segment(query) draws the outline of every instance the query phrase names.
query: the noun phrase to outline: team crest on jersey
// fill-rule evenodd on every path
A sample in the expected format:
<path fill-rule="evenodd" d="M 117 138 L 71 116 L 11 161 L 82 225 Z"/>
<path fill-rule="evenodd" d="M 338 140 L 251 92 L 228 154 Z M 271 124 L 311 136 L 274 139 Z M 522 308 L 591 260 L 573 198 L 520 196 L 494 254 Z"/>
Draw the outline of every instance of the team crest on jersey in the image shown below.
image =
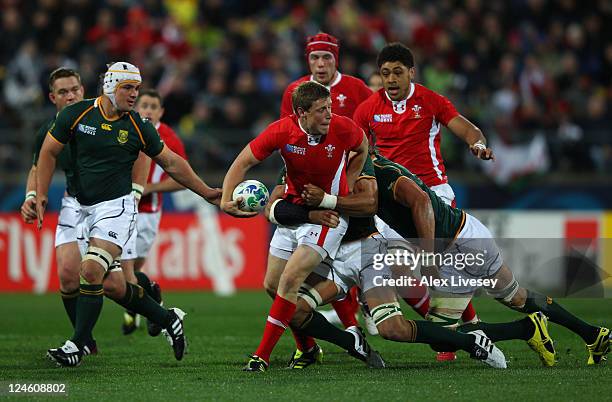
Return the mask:
<path fill-rule="evenodd" d="M 89 126 L 82 124 L 79 123 L 78 126 L 78 131 L 80 131 L 84 133 L 85 134 L 92 135 L 92 136 L 96 134 L 96 127 Z"/>
<path fill-rule="evenodd" d="M 302 147 L 299 147 L 295 145 L 289 144 L 288 143 L 285 147 L 286 151 L 290 153 L 293 153 L 299 155 L 305 155 L 306 153 L 306 148 Z"/>
<path fill-rule="evenodd" d="M 126 130 L 119 130 L 119 134 L 117 138 L 117 139 L 120 144 L 125 144 L 128 140 L 128 131 Z"/>
<path fill-rule="evenodd" d="M 332 158 L 333 156 L 333 154 L 332 154 L 335 148 L 336 147 L 331 144 L 328 144 L 325 148 L 325 149 L 327 152 L 327 156 L 328 158 Z"/>
<path fill-rule="evenodd" d="M 403 100 L 401 101 L 393 101 L 393 107 L 394 111 L 398 114 L 403 114 L 406 110 L 406 106 L 407 100 Z"/>
<path fill-rule="evenodd" d="M 348 97 L 341 93 L 336 98 L 339 102 L 339 107 L 345 107 L 345 103 L 344 102 L 347 98 Z"/>
<path fill-rule="evenodd" d="M 391 123 L 392 121 L 392 114 L 376 114 L 373 116 L 374 122 L 385 123 Z"/>
<path fill-rule="evenodd" d="M 413 117 L 415 118 L 419 118 L 421 117 L 420 112 L 422 108 L 422 107 L 418 105 L 414 105 L 412 108 L 413 113 L 414 113 Z"/>
<path fill-rule="evenodd" d="M 106 123 L 102 123 L 101 126 L 102 129 L 107 131 L 111 131 L 112 130 L 112 126 L 110 124 Z"/>

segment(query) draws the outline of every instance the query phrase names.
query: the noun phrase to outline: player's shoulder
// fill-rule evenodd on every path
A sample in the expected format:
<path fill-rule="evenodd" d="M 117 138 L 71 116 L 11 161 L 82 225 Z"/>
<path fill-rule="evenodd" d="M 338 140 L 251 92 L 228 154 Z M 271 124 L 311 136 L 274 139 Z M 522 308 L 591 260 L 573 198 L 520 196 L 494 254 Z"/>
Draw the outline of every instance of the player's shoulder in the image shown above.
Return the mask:
<path fill-rule="evenodd" d="M 165 139 L 165 137 L 176 138 L 178 137 L 177 133 L 175 132 L 173 128 L 166 124 L 162 122 L 161 121 L 157 130 L 162 139 Z"/>
<path fill-rule="evenodd" d="M 341 83 L 342 83 L 350 85 L 362 86 L 367 87 L 367 86 L 363 80 L 357 77 L 350 75 L 346 74 L 342 74 L 341 79 Z"/>
<path fill-rule="evenodd" d="M 85 99 L 81 101 L 65 106 L 59 114 L 53 120 L 60 116 L 64 116 L 75 119 L 82 115 L 85 112 L 94 108 L 96 100 L 96 97 L 91 99 Z"/>
<path fill-rule="evenodd" d="M 354 121 L 351 118 L 333 113 L 332 114 L 332 122 L 336 127 L 336 129 L 351 129 L 355 127 L 358 127 Z"/>
<path fill-rule="evenodd" d="M 291 82 L 287 87 L 285 91 L 288 92 L 292 92 L 296 87 L 302 83 L 310 80 L 310 75 L 305 75 Z"/>
<path fill-rule="evenodd" d="M 136 126 L 139 130 L 151 130 L 151 129 L 156 131 L 154 126 L 149 120 L 142 117 L 138 112 L 134 110 L 130 110 L 128 113 L 130 119 Z"/>
<path fill-rule="evenodd" d="M 414 96 L 417 97 L 424 97 L 426 98 L 436 96 L 440 96 L 440 94 L 433 90 L 421 84 L 415 83 L 414 84 Z"/>
<path fill-rule="evenodd" d="M 290 114 L 275 121 L 269 124 L 263 132 L 267 133 L 272 132 L 276 133 L 279 132 L 285 132 L 289 133 L 293 128 L 297 127 L 297 118 L 294 114 Z"/>

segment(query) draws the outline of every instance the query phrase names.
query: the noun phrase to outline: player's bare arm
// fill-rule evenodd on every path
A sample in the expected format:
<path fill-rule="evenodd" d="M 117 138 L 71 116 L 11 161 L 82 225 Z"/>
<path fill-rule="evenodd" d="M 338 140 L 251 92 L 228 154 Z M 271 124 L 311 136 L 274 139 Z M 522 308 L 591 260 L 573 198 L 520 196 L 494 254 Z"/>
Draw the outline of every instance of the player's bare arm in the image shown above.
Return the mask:
<path fill-rule="evenodd" d="M 218 189 L 212 188 L 199 178 L 187 161 L 186 161 L 167 147 L 165 147 L 158 155 L 153 158 L 168 174 L 178 182 L 202 197 L 211 204 L 219 205 L 222 192 Z"/>
<path fill-rule="evenodd" d="M 366 160 L 368 156 L 368 142 L 367 138 L 364 133 L 360 145 L 356 148 L 350 151 L 355 152 L 354 156 L 350 160 L 346 172 L 347 182 L 349 187 L 349 191 L 352 191 L 355 183 L 360 175 Z"/>
<path fill-rule="evenodd" d="M 231 201 L 233 191 L 239 183 L 243 181 L 247 172 L 254 166 L 260 163 L 260 162 L 253 154 L 249 145 L 247 145 L 241 152 L 230 167 L 223 181 L 223 194 L 221 200 L 220 206 L 223 211 L 235 217 L 250 217 L 255 216 L 258 212 L 247 212 L 240 210 L 238 206 L 240 199 Z"/>
<path fill-rule="evenodd" d="M 435 224 L 435 217 L 429 196 L 411 180 L 403 176 L 396 180 L 394 188 L 394 197 L 395 201 L 409 208 L 410 208 L 417 233 L 420 240 L 420 245 L 423 250 L 429 252 L 434 252 Z"/>
<path fill-rule="evenodd" d="M 36 212 L 38 223 L 38 228 L 42 228 L 43 218 L 48 201 L 48 191 L 55 169 L 57 157 L 64 147 L 64 144 L 61 143 L 48 134 L 45 139 L 42 146 L 37 166 L 36 183 L 37 202 L 36 203 Z"/>
<path fill-rule="evenodd" d="M 21 214 L 24 222 L 29 224 L 34 222 L 37 216 L 36 213 L 36 165 L 32 165 L 28 175 L 26 186 L 26 195 L 23 203 L 20 209 Z"/>
<path fill-rule="evenodd" d="M 486 146 L 487 142 L 481 130 L 475 125 L 463 116 L 459 115 L 450 120 L 447 126 L 455 135 L 467 143 L 473 155 L 482 160 L 495 160 L 495 159 L 492 149 Z"/>
<path fill-rule="evenodd" d="M 142 152 L 140 152 L 138 157 L 135 162 L 132 169 L 132 181 L 133 193 L 137 201 L 141 201 L 140 200 L 144 193 L 144 187 L 146 183 L 149 174 L 150 164 L 150 158 Z"/>
<path fill-rule="evenodd" d="M 360 176 L 355 184 L 352 195 L 338 197 L 335 210 L 350 216 L 363 217 L 368 217 L 376 214 L 378 207 L 378 193 L 376 179 L 372 177 Z M 311 184 L 307 184 L 302 193 L 302 197 L 307 205 L 313 207 L 319 206 L 324 198 L 325 192 L 318 187 Z"/>
<path fill-rule="evenodd" d="M 146 183 L 144 190 L 143 195 L 147 195 L 153 193 L 173 192 L 178 191 L 185 189 L 185 187 L 173 179 L 169 177 L 155 183 Z"/>

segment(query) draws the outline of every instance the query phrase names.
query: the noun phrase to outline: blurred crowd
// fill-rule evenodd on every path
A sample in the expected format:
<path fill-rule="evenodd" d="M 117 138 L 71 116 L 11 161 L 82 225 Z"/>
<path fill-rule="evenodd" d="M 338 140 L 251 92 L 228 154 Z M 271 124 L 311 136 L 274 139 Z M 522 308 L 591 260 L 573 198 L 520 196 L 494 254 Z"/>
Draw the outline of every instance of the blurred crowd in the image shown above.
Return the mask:
<path fill-rule="evenodd" d="M 517 161 L 533 170 L 607 172 L 612 166 L 612 11 L 611 1 L 479 0 L 452 1 L 370 0 L 268 0 L 0 0 L 0 167 L 3 171 L 26 171 L 28 153 L 35 128 L 54 111 L 47 98 L 47 74 L 58 66 L 78 68 L 86 89 L 86 97 L 93 97 L 99 92 L 99 77 L 109 61 L 126 60 L 140 66 L 146 87 L 156 87 L 165 98 L 165 122 L 174 127 L 186 143 L 192 165 L 197 169 L 224 170 L 243 145 L 278 116 L 281 96 L 287 84 L 307 72 L 303 47 L 306 37 L 323 30 L 340 38 L 340 71 L 366 79 L 376 72 L 376 52 L 389 41 L 400 41 L 411 47 L 417 57 L 418 81 L 450 98 L 461 112 L 477 124 L 502 152 L 539 147 L 529 160 Z M 472 169 L 463 147 L 448 136 L 443 147 L 451 169 Z"/>

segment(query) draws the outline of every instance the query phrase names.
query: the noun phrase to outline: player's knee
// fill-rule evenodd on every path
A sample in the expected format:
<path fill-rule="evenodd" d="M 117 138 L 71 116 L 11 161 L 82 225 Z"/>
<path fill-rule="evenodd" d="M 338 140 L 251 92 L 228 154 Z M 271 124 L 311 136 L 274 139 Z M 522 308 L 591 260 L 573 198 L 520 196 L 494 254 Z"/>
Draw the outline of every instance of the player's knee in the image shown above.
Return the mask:
<path fill-rule="evenodd" d="M 278 284 L 276 280 L 271 280 L 270 278 L 266 277 L 264 280 L 264 288 L 270 297 L 274 298 L 277 292 L 277 286 Z"/>
<path fill-rule="evenodd" d="M 85 281 L 85 283 L 90 284 L 102 284 L 104 273 L 104 271 L 102 267 L 95 263 L 85 263 L 82 264 L 80 273 L 81 281 Z"/>
<path fill-rule="evenodd" d="M 517 292 L 512 298 L 510 301 L 510 307 L 514 309 L 520 309 L 524 307 L 526 303 L 528 294 L 527 289 L 520 287 Z"/>
<path fill-rule="evenodd" d="M 411 340 L 413 336 L 412 332 L 412 328 L 402 317 L 398 316 L 384 321 L 377 326 L 377 328 L 381 337 L 387 340 L 399 342 Z"/>
<path fill-rule="evenodd" d="M 78 290 L 80 285 L 79 278 L 79 270 L 66 270 L 58 269 L 58 276 L 60 284 L 60 289 L 64 292 L 69 293 L 75 290 Z"/>

